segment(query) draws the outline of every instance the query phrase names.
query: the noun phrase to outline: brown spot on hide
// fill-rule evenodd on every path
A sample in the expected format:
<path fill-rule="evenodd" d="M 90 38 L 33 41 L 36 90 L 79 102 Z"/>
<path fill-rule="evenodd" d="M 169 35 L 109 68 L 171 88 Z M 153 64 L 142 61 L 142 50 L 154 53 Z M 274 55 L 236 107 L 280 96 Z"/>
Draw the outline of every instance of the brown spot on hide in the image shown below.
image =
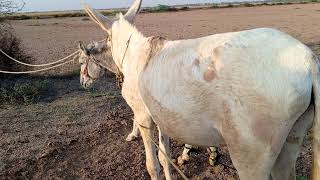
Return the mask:
<path fill-rule="evenodd" d="M 216 74 L 214 70 L 213 69 L 209 67 L 204 73 L 203 78 L 205 81 L 210 82 L 214 79 L 216 78 Z"/>
<path fill-rule="evenodd" d="M 254 136 L 261 140 L 263 142 L 271 142 L 272 127 L 270 123 L 271 122 L 266 119 L 262 118 L 258 119 L 254 119 L 253 125 L 252 128 Z"/>
<path fill-rule="evenodd" d="M 200 63 L 199 59 L 195 59 L 193 63 L 193 66 L 195 66 L 199 67 Z"/>

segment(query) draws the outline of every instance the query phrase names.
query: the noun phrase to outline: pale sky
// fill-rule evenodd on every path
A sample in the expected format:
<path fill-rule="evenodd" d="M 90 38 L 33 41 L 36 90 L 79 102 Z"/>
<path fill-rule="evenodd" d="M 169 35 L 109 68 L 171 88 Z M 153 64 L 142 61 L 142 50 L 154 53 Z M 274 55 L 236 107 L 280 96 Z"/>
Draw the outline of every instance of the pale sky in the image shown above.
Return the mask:
<path fill-rule="evenodd" d="M 117 8 L 127 7 L 134 1 L 132 0 L 13 0 L 18 3 L 22 1 L 26 3 L 25 7 L 23 11 L 33 12 L 31 11 L 46 11 L 69 10 L 77 10 L 82 9 L 81 6 L 81 2 L 84 2 L 88 4 L 94 8 L 100 9 Z M 148 7 L 157 5 L 158 4 L 174 5 L 181 4 L 205 3 L 225 2 L 242 1 L 247 1 L 245 0 L 144 0 L 143 2 L 143 6 L 148 6 Z M 248 0 L 251 1 L 258 1 L 256 0 Z"/>

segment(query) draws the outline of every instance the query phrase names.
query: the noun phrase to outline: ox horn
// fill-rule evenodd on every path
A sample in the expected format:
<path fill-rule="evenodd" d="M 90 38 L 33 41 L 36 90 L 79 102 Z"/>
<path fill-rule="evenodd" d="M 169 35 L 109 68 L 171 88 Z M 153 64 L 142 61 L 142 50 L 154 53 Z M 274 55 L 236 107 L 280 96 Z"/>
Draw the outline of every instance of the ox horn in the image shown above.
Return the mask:
<path fill-rule="evenodd" d="M 142 1 L 143 0 L 135 0 L 133 4 L 131 6 L 128 11 L 125 15 L 125 17 L 124 15 L 125 19 L 131 23 L 133 23 L 134 20 L 136 16 L 139 12 L 141 7 Z"/>
<path fill-rule="evenodd" d="M 108 32 L 115 20 L 111 19 L 96 11 L 92 9 L 88 6 L 87 5 L 83 8 L 86 12 L 95 23 L 99 25 L 102 29 Z M 138 13 L 140 9 L 142 2 L 142 0 L 135 0 L 133 4 L 131 6 L 128 11 L 125 15 L 124 18 L 131 23 L 133 23 L 135 17 Z"/>
<path fill-rule="evenodd" d="M 97 24 L 104 30 L 108 32 L 109 32 L 110 27 L 111 28 L 114 21 L 115 20 L 110 19 L 102 14 L 92 9 L 88 6 L 85 6 L 84 9 L 91 19 Z"/>

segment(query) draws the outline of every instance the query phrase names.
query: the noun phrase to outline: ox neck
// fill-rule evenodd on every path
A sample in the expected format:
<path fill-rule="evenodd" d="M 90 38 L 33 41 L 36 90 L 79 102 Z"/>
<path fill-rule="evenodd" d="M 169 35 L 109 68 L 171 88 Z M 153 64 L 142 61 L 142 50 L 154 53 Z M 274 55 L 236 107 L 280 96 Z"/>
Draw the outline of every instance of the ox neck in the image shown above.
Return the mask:
<path fill-rule="evenodd" d="M 129 69 L 132 64 L 136 61 L 137 61 L 139 57 L 139 53 L 143 50 L 143 46 L 146 39 L 135 27 L 126 21 L 125 20 L 121 20 L 115 25 L 114 25 L 111 31 L 112 51 L 112 55 L 120 71 L 124 73 L 125 74 L 126 69 Z"/>

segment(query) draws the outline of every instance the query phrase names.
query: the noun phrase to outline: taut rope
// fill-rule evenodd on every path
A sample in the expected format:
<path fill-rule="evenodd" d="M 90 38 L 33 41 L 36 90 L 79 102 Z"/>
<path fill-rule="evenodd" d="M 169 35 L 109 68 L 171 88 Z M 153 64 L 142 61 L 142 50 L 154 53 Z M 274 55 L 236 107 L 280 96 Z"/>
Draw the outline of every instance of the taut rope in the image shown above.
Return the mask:
<path fill-rule="evenodd" d="M 149 135 L 145 133 L 146 134 L 148 139 L 155 145 L 160 152 L 160 153 L 164 155 L 165 157 L 169 162 L 176 170 L 182 177 L 185 180 L 190 180 L 187 177 L 179 168 L 171 159 L 159 146 Z M 144 129 L 150 129 L 148 128 L 143 126 L 139 124 L 138 124 L 142 129 L 144 132 Z"/>
<path fill-rule="evenodd" d="M 11 74 L 29 74 L 34 73 L 41 72 L 49 70 L 62 66 L 71 62 L 75 60 L 73 59 L 71 60 L 66 62 L 50 67 L 38 70 L 30 71 L 18 72 L 4 71 L 0 70 L 0 73 Z"/>
<path fill-rule="evenodd" d="M 0 52 L 10 59 L 18 63 L 19 64 L 20 64 L 31 67 L 41 67 L 54 65 L 64 61 L 69 58 L 77 54 L 78 52 L 79 54 L 79 50 L 75 52 L 64 58 L 57 60 L 57 61 L 45 64 L 39 64 L 37 65 L 25 63 L 18 60 L 10 56 L 2 50 L 0 48 Z"/>

